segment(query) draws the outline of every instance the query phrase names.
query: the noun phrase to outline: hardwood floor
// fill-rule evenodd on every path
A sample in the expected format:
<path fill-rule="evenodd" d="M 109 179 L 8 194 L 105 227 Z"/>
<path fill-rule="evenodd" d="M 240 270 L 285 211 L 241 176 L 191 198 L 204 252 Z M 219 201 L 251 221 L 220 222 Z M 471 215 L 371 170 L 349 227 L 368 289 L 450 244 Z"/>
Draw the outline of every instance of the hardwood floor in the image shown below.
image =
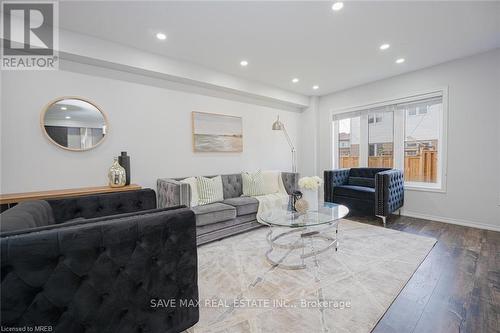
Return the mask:
<path fill-rule="evenodd" d="M 401 216 L 391 216 L 386 227 L 406 232 L 436 238 L 438 242 L 401 292 L 373 331 L 378 333 L 431 332 L 469 332 L 474 333 L 485 332 L 500 332 L 500 232 L 491 231 Z M 381 224 L 380 219 L 359 217 L 350 217 L 351 220 L 377 225 Z"/>

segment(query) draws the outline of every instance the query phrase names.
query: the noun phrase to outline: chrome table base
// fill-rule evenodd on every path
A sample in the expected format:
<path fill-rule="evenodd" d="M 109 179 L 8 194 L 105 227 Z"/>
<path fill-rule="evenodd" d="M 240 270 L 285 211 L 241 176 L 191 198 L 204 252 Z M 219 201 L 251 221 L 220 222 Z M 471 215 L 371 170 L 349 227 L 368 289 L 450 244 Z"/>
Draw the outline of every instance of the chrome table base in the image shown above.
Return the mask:
<path fill-rule="evenodd" d="M 278 233 L 273 236 L 275 227 L 269 226 L 269 231 L 267 235 L 267 241 L 271 248 L 265 252 L 265 256 L 267 261 L 272 265 L 281 268 L 291 270 L 306 269 L 305 259 L 315 256 L 328 250 L 334 247 L 336 252 L 338 248 L 338 220 L 326 225 L 311 227 L 299 227 L 283 232 Z M 301 250 L 300 259 L 298 263 L 288 263 L 290 254 L 297 250 Z M 278 249 L 287 250 L 278 261 L 271 258 L 271 254 Z M 278 242 L 281 238 L 295 234 L 299 234 L 297 238 L 292 241 L 284 242 Z M 314 242 L 316 239 L 323 243 L 321 247 L 315 249 Z M 335 229 L 335 236 L 331 236 L 326 233 L 331 230 Z M 308 251 L 306 242 L 308 239 L 310 244 L 310 248 Z"/>

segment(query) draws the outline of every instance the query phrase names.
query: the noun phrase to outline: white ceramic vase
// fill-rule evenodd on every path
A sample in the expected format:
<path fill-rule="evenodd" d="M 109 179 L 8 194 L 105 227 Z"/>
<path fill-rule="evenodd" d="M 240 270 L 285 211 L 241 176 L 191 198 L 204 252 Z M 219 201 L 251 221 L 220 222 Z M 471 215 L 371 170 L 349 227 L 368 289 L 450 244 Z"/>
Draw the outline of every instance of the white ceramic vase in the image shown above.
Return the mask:
<path fill-rule="evenodd" d="M 319 189 L 314 190 L 306 189 L 301 189 L 302 194 L 303 194 L 302 198 L 308 202 L 308 210 L 313 211 L 314 211 L 318 210 L 319 194 Z"/>

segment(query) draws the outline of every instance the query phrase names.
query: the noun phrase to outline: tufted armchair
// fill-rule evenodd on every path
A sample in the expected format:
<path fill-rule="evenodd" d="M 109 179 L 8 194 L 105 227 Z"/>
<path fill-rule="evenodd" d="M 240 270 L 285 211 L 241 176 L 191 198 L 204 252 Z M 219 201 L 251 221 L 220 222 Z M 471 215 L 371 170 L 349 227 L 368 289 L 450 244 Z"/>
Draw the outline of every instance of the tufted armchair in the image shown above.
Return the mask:
<path fill-rule="evenodd" d="M 395 169 L 381 168 L 352 168 L 350 169 L 341 169 L 324 171 L 324 190 L 325 202 L 332 202 L 342 204 L 347 206 L 352 210 L 360 212 L 369 215 L 375 215 L 381 218 L 385 226 L 387 216 L 394 212 L 403 206 L 404 202 L 404 179 L 403 172 Z"/>
<path fill-rule="evenodd" d="M 192 211 L 186 208 L 175 207 L 156 209 L 156 197 L 153 190 L 144 190 L 64 199 L 21 203 L 0 215 L 2 231 L 0 235 L 1 257 L 1 327 L 25 327 L 50 326 L 49 330 L 55 332 L 181 332 L 198 322 L 198 306 L 179 306 L 180 300 L 193 301 L 192 305 L 198 301 L 197 274 L 197 256 L 195 218 Z M 177 300 L 177 306 L 157 306 L 171 299 Z"/>

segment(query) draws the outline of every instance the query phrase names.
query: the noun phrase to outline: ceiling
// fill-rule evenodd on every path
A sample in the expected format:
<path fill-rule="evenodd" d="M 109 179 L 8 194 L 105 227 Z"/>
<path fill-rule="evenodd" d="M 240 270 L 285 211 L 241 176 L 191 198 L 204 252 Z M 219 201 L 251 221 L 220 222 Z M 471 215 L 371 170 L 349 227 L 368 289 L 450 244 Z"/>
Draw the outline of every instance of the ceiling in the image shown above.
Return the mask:
<path fill-rule="evenodd" d="M 120 43 L 146 51 L 205 66 L 209 68 L 305 95 L 321 95 L 500 47 L 500 2 L 460 1 L 425 2 L 421 1 L 405 2 L 388 1 L 346 2 L 343 9 L 337 12 L 331 10 L 332 2 L 298 2 L 294 1 L 260 2 L 245 2 L 215 1 L 193 2 L 126 1 L 122 2 L 69 1 L 60 3 L 60 26 L 65 29 Z M 159 42 L 154 35 L 160 31 L 168 35 L 167 40 Z M 378 46 L 384 42 L 392 44 L 388 50 L 380 51 Z M 396 65 L 395 60 L 403 56 L 407 62 Z M 242 68 L 239 63 L 244 59 L 250 64 Z M 291 81 L 295 76 L 301 80 L 295 84 Z M 319 89 L 313 90 L 312 85 L 319 85 Z"/>

